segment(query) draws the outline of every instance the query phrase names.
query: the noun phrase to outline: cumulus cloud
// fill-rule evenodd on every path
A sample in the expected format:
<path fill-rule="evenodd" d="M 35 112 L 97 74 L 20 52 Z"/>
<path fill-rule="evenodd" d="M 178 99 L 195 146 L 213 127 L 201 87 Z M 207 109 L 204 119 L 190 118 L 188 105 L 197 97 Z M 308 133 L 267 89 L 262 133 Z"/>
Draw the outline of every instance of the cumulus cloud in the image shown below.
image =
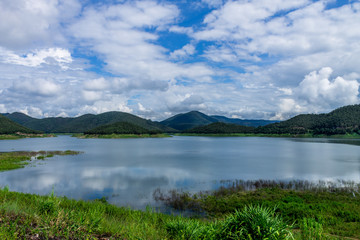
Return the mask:
<path fill-rule="evenodd" d="M 346 80 L 342 77 L 338 77 L 333 80 L 329 80 L 330 77 L 333 71 L 330 67 L 325 67 L 318 71 L 319 72 L 314 71 L 305 76 L 304 80 L 300 83 L 298 89 L 297 89 L 299 97 L 305 100 L 307 103 L 312 104 L 327 105 L 331 106 L 338 105 L 344 105 L 353 104 L 358 102 L 359 88 L 359 82 L 355 80 Z"/>
<path fill-rule="evenodd" d="M 360 20 L 360 5 L 358 1 L 343 2 L 329 5 L 329 1 L 297 0 L 293 1 L 277 0 L 273 1 L 261 0 L 238 1 L 202 0 L 188 5 L 175 1 L 140 0 L 136 1 L 105 1 L 100 4 L 75 0 L 2 0 L 0 6 L 0 110 L 12 111 L 27 110 L 29 114 L 48 116 L 72 116 L 90 112 L 95 113 L 114 110 L 130 112 L 158 120 L 183 111 L 200 110 L 206 113 L 249 118 L 268 118 L 285 119 L 301 112 L 325 112 L 341 105 L 358 103 L 358 88 L 360 57 L 360 29 L 357 25 Z M 42 111 L 30 111 L 32 106 Z M 198 14 L 196 19 L 188 13 Z"/>
<path fill-rule="evenodd" d="M 279 111 L 275 118 L 282 119 L 298 113 L 313 112 L 317 112 L 325 110 L 331 110 L 338 107 L 346 105 L 355 104 L 359 102 L 359 88 L 360 84 L 357 80 L 345 79 L 342 77 L 337 77 L 334 79 L 330 78 L 333 71 L 330 67 L 324 67 L 318 71 L 314 71 L 307 74 L 297 87 L 294 89 L 293 93 L 288 95 L 293 95 L 292 98 L 289 97 L 281 99 L 279 106 Z"/>

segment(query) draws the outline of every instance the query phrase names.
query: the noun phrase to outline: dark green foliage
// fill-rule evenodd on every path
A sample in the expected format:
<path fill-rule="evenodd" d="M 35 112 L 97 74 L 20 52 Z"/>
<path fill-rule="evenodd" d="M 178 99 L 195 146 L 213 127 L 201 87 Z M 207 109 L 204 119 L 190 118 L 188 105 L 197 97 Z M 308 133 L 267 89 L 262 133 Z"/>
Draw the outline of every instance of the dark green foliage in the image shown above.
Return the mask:
<path fill-rule="evenodd" d="M 196 127 L 188 130 L 184 130 L 185 133 L 189 133 L 208 134 L 222 134 L 241 133 L 253 133 L 254 131 L 254 127 L 240 126 L 242 125 L 224 123 L 220 122 L 216 122 L 208 125 Z"/>
<path fill-rule="evenodd" d="M 118 123 L 108 124 L 110 125 L 105 125 L 92 129 L 88 131 L 84 132 L 84 134 L 97 134 L 101 135 L 110 134 L 138 134 L 136 135 L 145 134 L 157 134 L 161 132 L 158 130 L 149 130 L 131 123 L 125 122 L 116 122 Z"/>
<path fill-rule="evenodd" d="M 162 124 L 141 118 L 131 114 L 122 112 L 117 112 L 108 112 L 96 115 L 90 114 L 86 114 L 79 117 L 73 118 L 54 117 L 50 118 L 39 119 L 33 118 L 21 113 L 17 113 L 7 114 L 6 117 L 27 127 L 38 130 L 48 133 L 82 133 L 90 130 L 97 127 L 104 125 L 112 124 L 118 122 L 128 122 L 139 126 L 149 130 L 171 132 L 176 131 L 173 129 L 162 125 Z"/>
<path fill-rule="evenodd" d="M 20 132 L 20 133 L 31 134 L 36 134 L 41 132 L 33 130 L 32 130 L 12 121 L 9 119 L 5 117 L 0 114 L 0 134 L 14 134 Z"/>
<path fill-rule="evenodd" d="M 267 125 L 273 123 L 279 122 L 280 121 L 270 120 L 253 120 L 243 119 L 233 118 L 229 118 L 222 116 L 211 116 L 211 117 L 216 119 L 220 122 L 235 124 L 243 126 L 253 127 L 257 127 Z"/>
<path fill-rule="evenodd" d="M 257 133 L 274 134 L 283 134 L 287 133 L 292 134 L 305 134 L 309 133 L 315 135 L 332 135 L 355 134 L 360 134 L 360 105 L 351 105 L 349 106 L 341 107 L 327 114 L 305 114 L 299 115 L 286 121 L 280 122 L 257 128 L 255 132 Z"/>

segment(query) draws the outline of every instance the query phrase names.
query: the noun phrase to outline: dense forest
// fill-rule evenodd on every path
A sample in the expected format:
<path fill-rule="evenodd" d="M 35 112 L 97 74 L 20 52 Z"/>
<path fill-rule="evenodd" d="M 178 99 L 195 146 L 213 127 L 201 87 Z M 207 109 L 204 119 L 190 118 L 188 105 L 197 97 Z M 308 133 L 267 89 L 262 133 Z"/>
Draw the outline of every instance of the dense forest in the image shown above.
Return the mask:
<path fill-rule="evenodd" d="M 267 125 L 262 127 L 258 127 L 255 131 L 255 133 L 282 134 L 305 134 L 309 133 L 315 135 L 325 135 L 360 134 L 359 126 L 360 124 L 360 105 L 351 105 L 349 106 L 341 107 L 327 114 L 302 114 L 285 121 L 277 123 Z"/>
<path fill-rule="evenodd" d="M 208 125 L 196 127 L 182 132 L 187 133 L 208 134 L 222 134 L 241 133 L 253 133 L 255 128 L 253 127 L 243 126 L 235 124 L 232 124 L 220 122 L 216 122 Z"/>
<path fill-rule="evenodd" d="M 113 134 L 138 134 L 136 135 L 145 134 L 157 134 L 162 132 L 159 130 L 149 130 L 134 124 L 127 122 L 118 122 L 116 123 L 100 126 L 88 131 L 85 131 L 84 134 L 94 134 L 98 135 Z"/>

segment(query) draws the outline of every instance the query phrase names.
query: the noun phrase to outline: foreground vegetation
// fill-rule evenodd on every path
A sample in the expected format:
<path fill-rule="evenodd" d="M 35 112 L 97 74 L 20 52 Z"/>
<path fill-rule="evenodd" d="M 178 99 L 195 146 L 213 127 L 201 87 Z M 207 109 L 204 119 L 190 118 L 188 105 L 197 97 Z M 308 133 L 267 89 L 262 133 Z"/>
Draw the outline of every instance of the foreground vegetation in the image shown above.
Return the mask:
<path fill-rule="evenodd" d="M 27 165 L 33 160 L 42 160 L 46 158 L 52 157 L 56 155 L 73 155 L 80 154 L 78 153 L 80 152 L 67 150 L 68 151 L 39 151 L 35 152 L 35 151 L 28 152 L 24 151 L 10 152 L 0 152 L 0 172 L 2 171 L 11 170 L 15 169 L 22 168 Z"/>
<path fill-rule="evenodd" d="M 320 182 L 316 184 L 305 181 L 294 181 L 288 182 L 266 181 L 260 180 L 258 181 L 245 181 L 225 182 L 223 186 L 214 192 L 202 192 L 194 194 L 180 191 L 171 191 L 164 193 L 159 190 L 154 193 L 155 198 L 176 209 L 183 210 L 190 210 L 200 215 L 205 215 L 211 219 L 222 219 L 238 209 L 242 209 L 249 205 L 261 205 L 266 208 L 271 209 L 276 209 L 276 213 L 281 215 L 287 224 L 294 224 L 294 229 L 293 233 L 297 237 L 302 234 L 313 234 L 314 231 L 323 236 L 320 238 L 304 238 L 307 239 L 321 239 L 347 237 L 351 237 L 356 239 L 360 239 L 360 184 L 356 184 L 352 182 Z M 312 230 L 305 230 L 310 227 Z"/>
<path fill-rule="evenodd" d="M 232 213 L 215 220 L 203 219 L 194 219 L 177 216 L 172 216 L 158 213 L 149 208 L 145 211 L 141 211 L 110 205 L 103 199 L 88 202 L 68 199 L 64 197 L 56 197 L 52 194 L 45 196 L 11 192 L 6 187 L 0 190 L 0 239 L 7 239 L 267 239 L 271 240 L 294 239 L 341 239 L 337 237 L 324 235 L 322 231 L 322 225 L 313 219 L 305 217 L 300 224 L 300 231 L 293 231 L 291 226 L 271 207 L 250 205 L 236 210 Z"/>
<path fill-rule="evenodd" d="M 206 218 L 188 218 L 180 216 L 173 216 L 159 213 L 149 208 L 144 211 L 133 210 L 108 204 L 104 198 L 93 201 L 72 200 L 65 197 L 56 197 L 53 193 L 48 196 L 11 192 L 7 187 L 0 189 L 0 239 L 195 239 L 267 239 L 271 240 L 294 239 L 304 240 L 317 239 L 355 239 L 359 238 L 359 206 L 358 199 L 350 199 L 347 195 L 343 196 L 337 193 L 303 192 L 265 188 L 246 193 L 230 193 L 232 189 L 217 191 L 205 198 L 192 196 L 187 201 L 200 201 L 213 216 Z"/>

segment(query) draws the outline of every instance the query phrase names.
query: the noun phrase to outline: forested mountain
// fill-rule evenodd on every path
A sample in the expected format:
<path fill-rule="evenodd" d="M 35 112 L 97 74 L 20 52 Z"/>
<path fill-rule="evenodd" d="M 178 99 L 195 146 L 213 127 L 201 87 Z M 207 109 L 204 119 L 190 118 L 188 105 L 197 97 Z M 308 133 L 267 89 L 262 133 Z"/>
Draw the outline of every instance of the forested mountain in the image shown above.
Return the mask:
<path fill-rule="evenodd" d="M 253 120 L 243 119 L 233 118 L 229 118 L 222 116 L 211 116 L 211 117 L 216 119 L 220 122 L 236 124 L 238 125 L 255 127 L 267 125 L 273 123 L 279 122 L 280 121 L 270 120 Z"/>
<path fill-rule="evenodd" d="M 170 132 L 174 132 L 175 130 L 169 127 L 164 126 L 159 123 L 144 119 L 128 113 L 120 112 L 107 112 L 100 114 L 96 115 L 90 114 L 86 114 L 79 117 L 73 118 L 54 117 L 41 119 L 33 118 L 21 113 L 6 114 L 6 117 L 27 127 L 41 131 L 49 133 L 82 133 L 97 127 L 118 122 L 128 122 L 139 126 L 149 130 L 161 131 Z"/>
<path fill-rule="evenodd" d="M 359 125 L 360 127 L 360 105 L 351 105 L 349 106 L 341 107 L 327 114 L 302 114 L 285 121 L 278 123 L 276 123 L 257 128 L 256 132 L 260 133 L 283 134 L 283 133 L 300 134 L 311 133 L 315 135 L 323 134 L 328 135 L 341 134 L 352 133 L 356 133 L 360 134 Z"/>
<path fill-rule="evenodd" d="M 0 114 L 0 134 L 14 134 L 19 132 L 21 133 L 32 134 L 36 134 L 41 132 L 37 131 L 25 127 L 20 125 L 21 124 L 16 123 L 9 119 L 5 117 Z"/>
<path fill-rule="evenodd" d="M 165 120 L 159 123 L 181 131 L 194 128 L 194 127 L 203 126 L 213 123 L 218 122 L 230 123 L 245 126 L 252 126 L 254 127 L 261 126 L 279 121 L 261 120 L 245 120 L 233 118 L 228 118 L 224 116 L 209 116 L 197 111 L 192 111 L 190 112 L 176 115 Z"/>
<path fill-rule="evenodd" d="M 84 132 L 84 134 L 98 134 L 102 135 L 107 134 L 156 134 L 161 132 L 158 130 L 149 130 L 134 124 L 127 122 L 118 122 L 116 123 L 110 124 L 97 127 L 88 131 Z"/>
<path fill-rule="evenodd" d="M 211 123 L 218 122 L 218 120 L 202 113 L 197 111 L 192 111 L 190 112 L 176 115 L 161 122 L 160 123 L 164 125 L 181 131 L 199 126 L 207 125 Z"/>
<path fill-rule="evenodd" d="M 188 130 L 184 130 L 185 133 L 209 134 L 222 134 L 241 133 L 253 133 L 255 128 L 253 127 L 237 125 L 238 124 L 233 124 L 220 122 L 216 122 L 208 125 L 196 127 Z"/>

